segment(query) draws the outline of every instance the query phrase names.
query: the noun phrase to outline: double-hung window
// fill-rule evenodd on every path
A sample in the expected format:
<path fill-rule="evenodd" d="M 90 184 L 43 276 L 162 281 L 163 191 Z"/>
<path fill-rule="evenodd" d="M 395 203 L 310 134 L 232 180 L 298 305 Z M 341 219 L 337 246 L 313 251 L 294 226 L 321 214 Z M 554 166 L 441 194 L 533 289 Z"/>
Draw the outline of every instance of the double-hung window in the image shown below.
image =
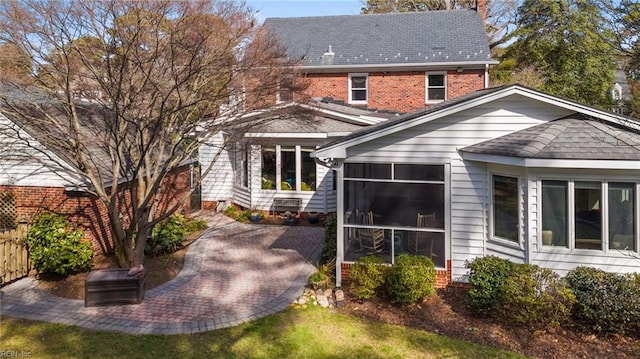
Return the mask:
<path fill-rule="evenodd" d="M 349 74 L 349 104 L 366 104 L 368 100 L 368 74 Z"/>
<path fill-rule="evenodd" d="M 440 102 L 446 100 L 446 93 L 447 89 L 446 85 L 447 79 L 446 73 L 426 73 L 426 97 L 425 102 L 428 103 Z"/>

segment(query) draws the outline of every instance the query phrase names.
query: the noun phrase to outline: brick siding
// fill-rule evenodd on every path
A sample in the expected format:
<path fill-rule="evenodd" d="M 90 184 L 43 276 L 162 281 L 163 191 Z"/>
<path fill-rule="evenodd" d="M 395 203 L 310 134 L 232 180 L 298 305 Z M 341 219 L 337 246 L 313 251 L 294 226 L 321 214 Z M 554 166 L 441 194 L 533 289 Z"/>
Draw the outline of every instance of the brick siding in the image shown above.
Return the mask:
<path fill-rule="evenodd" d="M 12 193 L 16 199 L 16 215 L 19 222 L 31 222 L 36 214 L 47 211 L 66 216 L 75 226 L 84 230 L 86 239 L 91 241 L 95 251 L 107 253 L 113 249 L 113 244 L 107 212 L 103 204 L 93 195 L 83 192 L 66 191 L 60 187 L 35 187 L 0 185 L 0 192 Z M 166 178 L 162 189 L 159 209 L 165 209 L 176 203 L 189 187 L 190 183 L 190 166 L 184 166 L 175 170 Z M 188 198 L 181 208 L 187 215 L 190 207 Z"/>
<path fill-rule="evenodd" d="M 369 73 L 368 86 L 368 102 L 366 107 L 382 110 L 390 110 L 402 112 L 409 112 L 426 107 L 425 99 L 426 71 L 415 71 L 413 72 L 375 72 Z M 335 100 L 343 101 L 348 104 L 349 94 L 349 77 L 348 73 L 332 74 L 306 74 L 308 86 L 306 90 L 309 97 L 331 97 Z M 484 70 L 466 70 L 460 73 L 454 70 L 447 72 L 447 98 L 451 99 L 485 88 Z"/>

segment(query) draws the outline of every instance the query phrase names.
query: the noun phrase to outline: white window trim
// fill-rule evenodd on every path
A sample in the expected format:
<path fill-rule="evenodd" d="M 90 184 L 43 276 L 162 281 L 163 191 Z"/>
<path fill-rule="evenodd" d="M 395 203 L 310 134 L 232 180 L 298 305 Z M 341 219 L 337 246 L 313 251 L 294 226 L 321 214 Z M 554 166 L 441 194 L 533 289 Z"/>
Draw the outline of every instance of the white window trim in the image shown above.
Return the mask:
<path fill-rule="evenodd" d="M 426 104 L 430 104 L 442 102 L 447 100 L 447 95 L 448 83 L 447 72 L 426 72 L 425 75 L 425 102 Z M 435 100 L 429 99 L 429 75 L 443 75 L 444 77 L 444 87 L 443 85 L 445 97 L 444 100 Z M 443 88 L 439 86 L 435 87 L 435 86 L 432 88 Z"/>
<path fill-rule="evenodd" d="M 616 254 L 619 250 L 609 248 L 611 238 L 609 238 L 609 218 L 608 187 L 610 182 L 619 183 L 627 183 L 634 184 L 635 188 L 635 194 L 634 196 L 636 212 L 640 211 L 640 183 L 635 179 L 627 177 L 623 177 L 619 178 L 615 177 L 599 178 L 575 176 L 566 177 L 547 176 L 537 179 L 538 194 L 540 211 L 542 211 L 542 181 L 548 180 L 557 181 L 563 181 L 567 182 L 568 194 L 567 202 L 568 208 L 567 218 L 568 224 L 568 247 L 552 246 L 546 246 L 542 244 L 542 212 L 540 212 L 536 225 L 537 245 L 538 252 L 553 253 L 567 253 L 590 254 L 601 253 Z M 575 247 L 575 182 L 600 182 L 602 194 L 601 200 L 602 242 L 602 249 L 598 250 L 592 249 L 581 249 Z M 636 233 L 634 238 L 636 249 L 635 251 L 628 250 L 633 253 L 640 253 L 640 222 L 638 213 L 635 213 L 635 229 Z"/>
<path fill-rule="evenodd" d="M 369 95 L 369 87 L 368 83 L 369 75 L 368 73 L 349 73 L 348 78 L 348 103 L 351 104 L 366 104 L 368 103 Z M 352 77 L 365 77 L 365 86 L 364 90 L 366 94 L 366 98 L 364 101 L 360 100 L 353 100 L 352 97 Z M 355 89 L 358 90 L 363 90 L 361 89 Z"/>
<path fill-rule="evenodd" d="M 302 188 L 302 154 L 303 150 L 308 150 L 312 148 L 310 146 L 304 147 L 300 145 L 275 145 L 276 161 L 276 186 L 275 191 L 279 193 L 303 193 L 312 194 L 318 191 L 318 185 L 316 182 L 316 189 L 312 191 L 303 191 Z M 282 147 L 295 147 L 295 158 L 296 172 L 295 176 L 296 182 L 296 187 L 292 190 L 282 190 L 282 176 L 281 172 L 282 162 Z M 261 191 L 273 192 L 274 189 L 268 190 L 260 188 Z M 318 174 L 318 166 L 316 163 L 316 177 Z M 260 167 L 260 173 L 262 170 Z"/>
<path fill-rule="evenodd" d="M 523 250 L 522 229 L 522 180 L 519 175 L 511 173 L 497 172 L 489 172 L 489 206 L 490 210 L 489 217 L 489 236 L 490 240 L 507 246 L 516 247 Z M 516 241 L 501 237 L 495 235 L 495 225 L 494 220 L 495 216 L 494 193 L 494 182 L 493 180 L 494 176 L 498 176 L 514 178 L 517 180 L 517 196 L 518 200 L 517 209 L 517 237 Z"/>

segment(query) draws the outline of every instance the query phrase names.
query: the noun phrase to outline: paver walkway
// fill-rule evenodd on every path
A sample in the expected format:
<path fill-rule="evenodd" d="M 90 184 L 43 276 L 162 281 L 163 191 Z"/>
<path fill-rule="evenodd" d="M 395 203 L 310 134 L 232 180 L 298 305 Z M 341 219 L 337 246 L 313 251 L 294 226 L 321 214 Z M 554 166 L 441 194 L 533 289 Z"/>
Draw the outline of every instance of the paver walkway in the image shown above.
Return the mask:
<path fill-rule="evenodd" d="M 194 333 L 234 326 L 278 312 L 288 307 L 302 292 L 307 277 L 316 270 L 310 262 L 317 256 L 323 236 L 323 229 L 318 227 L 254 225 L 238 223 L 220 214 L 207 214 L 205 218 L 210 226 L 197 241 L 190 246 L 186 255 L 183 269 L 175 279 L 147 292 L 143 301 L 140 305 L 130 305 L 84 308 L 84 301 L 60 298 L 39 287 L 33 278 L 25 278 L 2 288 L 3 295 L 0 301 L 0 315 L 4 316 L 59 323 L 93 329 L 140 334 L 169 334 Z"/>

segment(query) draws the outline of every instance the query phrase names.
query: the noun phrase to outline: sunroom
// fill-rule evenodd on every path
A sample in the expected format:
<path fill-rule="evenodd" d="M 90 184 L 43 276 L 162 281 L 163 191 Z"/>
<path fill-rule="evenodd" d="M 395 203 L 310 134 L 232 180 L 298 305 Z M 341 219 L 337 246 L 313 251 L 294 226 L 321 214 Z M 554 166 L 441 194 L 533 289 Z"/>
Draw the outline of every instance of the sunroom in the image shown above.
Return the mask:
<path fill-rule="evenodd" d="M 640 223 L 638 208 L 640 204 L 640 134 L 634 128 L 576 114 L 505 136 L 461 149 L 461 155 L 465 161 L 480 161 L 486 163 L 490 197 L 488 255 L 499 246 L 521 252 L 524 260 L 564 274 L 579 265 L 588 265 L 615 272 L 631 272 L 640 270 L 638 258 Z M 638 126 L 633 121 L 627 124 Z"/>

